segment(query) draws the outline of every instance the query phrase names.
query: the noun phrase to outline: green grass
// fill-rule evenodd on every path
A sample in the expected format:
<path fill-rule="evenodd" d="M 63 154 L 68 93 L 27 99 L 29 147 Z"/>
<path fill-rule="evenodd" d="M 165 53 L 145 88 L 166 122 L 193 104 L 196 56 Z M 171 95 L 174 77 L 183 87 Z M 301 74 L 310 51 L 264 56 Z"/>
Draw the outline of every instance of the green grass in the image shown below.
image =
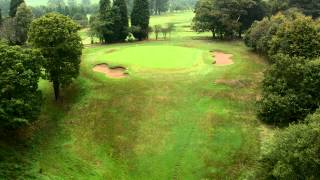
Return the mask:
<path fill-rule="evenodd" d="M 129 46 L 124 48 L 118 49 L 112 49 L 108 52 L 105 47 L 101 47 L 99 51 L 95 50 L 94 53 L 95 54 L 94 59 L 99 62 L 106 62 L 110 64 L 119 64 L 136 70 L 138 69 L 143 70 L 151 68 L 158 69 L 177 69 L 190 68 L 200 64 L 204 61 L 202 59 L 204 52 L 198 49 L 175 46 L 156 45 L 152 46 L 144 46 L 138 45 L 136 46 Z"/>
<path fill-rule="evenodd" d="M 189 18 L 181 18 L 170 40 L 148 41 L 136 43 L 86 46 L 83 52 L 80 77 L 69 87 L 62 90 L 62 101 L 53 102 L 52 88 L 48 82 L 42 80 L 39 87 L 44 93 L 45 102 L 40 119 L 28 131 L 32 139 L 33 144 L 25 159 L 32 159 L 30 167 L 32 172 L 37 172 L 38 179 L 138 179 L 240 179 L 249 177 L 253 172 L 260 150 L 262 137 L 260 130 L 261 125 L 255 116 L 255 101 L 259 93 L 259 83 L 262 77 L 261 73 L 266 66 L 263 60 L 251 52 L 240 42 L 220 42 L 212 41 L 204 34 L 196 34 L 184 26 Z M 129 66 L 130 76 L 124 79 L 109 79 L 102 74 L 93 72 L 92 67 L 99 63 L 108 63 Z M 216 66 L 212 64 L 213 60 L 208 53 L 211 49 L 233 54 L 234 64 L 229 66 Z M 189 17 L 190 12 L 160 17 L 153 17 L 150 21 L 168 22 L 170 18 L 184 14 Z M 216 80 L 223 80 L 227 83 L 214 83 Z M 231 80 L 239 82 L 235 84 L 228 83 Z"/>

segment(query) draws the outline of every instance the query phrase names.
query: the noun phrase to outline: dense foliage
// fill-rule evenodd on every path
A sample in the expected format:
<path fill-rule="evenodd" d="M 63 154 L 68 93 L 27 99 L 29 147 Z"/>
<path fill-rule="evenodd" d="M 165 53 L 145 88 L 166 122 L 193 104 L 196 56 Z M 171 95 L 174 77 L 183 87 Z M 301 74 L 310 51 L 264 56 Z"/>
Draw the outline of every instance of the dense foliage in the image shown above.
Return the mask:
<path fill-rule="evenodd" d="M 277 132 L 272 143 L 267 147 L 268 151 L 262 155 L 260 166 L 260 172 L 259 177 L 263 177 L 263 179 L 317 179 L 320 175 L 320 152 L 320 113 L 319 109 L 316 113 L 308 117 L 305 124 L 298 124 L 292 125 L 286 129 L 282 131 Z"/>
<path fill-rule="evenodd" d="M 131 24 L 133 27 L 133 32 L 134 37 L 140 40 L 146 39 L 148 38 L 149 24 L 150 15 L 149 8 L 149 4 L 148 0 L 135 0 L 133 10 L 131 14 Z"/>
<path fill-rule="evenodd" d="M 266 122 L 275 123 L 285 123 L 304 119 L 309 113 L 313 113 L 319 106 L 320 100 L 320 95 L 319 91 L 320 83 L 320 60 L 312 60 L 301 57 L 291 57 L 288 55 L 279 54 L 273 57 L 275 63 L 271 67 L 266 73 L 263 83 L 263 95 L 262 99 L 259 103 L 258 114 L 260 119 Z"/>
<path fill-rule="evenodd" d="M 315 58 L 320 56 L 320 43 L 319 24 L 315 21 L 309 17 L 307 17 L 300 13 L 295 11 L 288 11 L 284 13 L 286 14 L 280 13 L 270 18 L 265 18 L 261 21 L 255 22 L 252 26 L 247 32 L 245 37 L 245 41 L 246 45 L 261 53 L 271 56 L 278 53 L 282 53 L 287 54 L 291 56 L 300 56 L 310 58 Z"/>
<path fill-rule="evenodd" d="M 193 20 L 193 29 L 199 32 L 211 31 L 214 38 L 217 34 L 221 38 L 227 39 L 234 38 L 237 34 L 240 38 L 244 31 L 248 29 L 255 20 L 261 20 L 265 16 L 266 12 L 266 6 L 264 1 L 258 0 L 246 0 L 242 1 L 232 0 L 221 1 L 217 0 L 199 0 L 196 5 L 195 12 L 196 14 Z"/>
<path fill-rule="evenodd" d="M 24 0 L 11 0 L 10 5 L 10 9 L 9 13 L 10 17 L 14 17 L 16 15 L 17 9 L 20 5 L 20 4 L 24 3 Z"/>
<path fill-rule="evenodd" d="M 40 112 L 41 106 L 41 93 L 38 89 L 38 84 L 41 73 L 41 67 L 43 62 L 43 58 L 39 51 L 28 49 L 23 49 L 17 46 L 8 46 L 0 43 L 0 79 L 0 127 L 13 128 L 20 127 L 36 120 Z"/>
<path fill-rule="evenodd" d="M 115 13 L 116 13 L 114 17 L 115 19 L 113 30 L 115 35 L 114 40 L 117 41 L 124 41 L 128 35 L 129 22 L 128 21 L 128 13 L 127 6 L 125 0 L 115 0 L 113 4 L 113 8 L 115 9 Z"/>
<path fill-rule="evenodd" d="M 80 36 L 78 34 L 79 26 L 69 18 L 63 15 L 54 13 L 50 13 L 42 17 L 33 21 L 30 28 L 29 36 L 29 40 L 31 44 L 35 47 L 40 49 L 42 53 L 46 60 L 44 65 L 45 69 L 46 79 L 50 80 L 53 84 L 55 95 L 56 101 L 59 97 L 60 86 L 65 86 L 71 83 L 71 81 L 79 75 L 80 64 L 83 45 L 82 45 Z"/>
<path fill-rule="evenodd" d="M 33 18 L 33 16 L 30 8 L 27 7 L 25 3 L 21 3 L 17 10 L 15 17 L 10 17 L 6 18 L 3 22 L 3 26 L 0 29 L 0 36 L 11 45 L 22 45 L 26 43 L 28 36 L 27 38 L 27 33 L 30 25 Z"/>

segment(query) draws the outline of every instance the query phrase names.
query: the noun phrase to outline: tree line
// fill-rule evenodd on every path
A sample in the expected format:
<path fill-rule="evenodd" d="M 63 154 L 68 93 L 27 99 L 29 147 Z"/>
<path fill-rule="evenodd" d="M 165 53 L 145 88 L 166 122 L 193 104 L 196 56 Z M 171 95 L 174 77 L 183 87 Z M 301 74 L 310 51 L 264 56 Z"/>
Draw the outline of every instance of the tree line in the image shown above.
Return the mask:
<path fill-rule="evenodd" d="M 255 22 L 245 35 L 245 44 L 256 52 L 266 56 L 272 66 L 265 73 L 264 79 L 262 83 L 262 97 L 258 102 L 257 115 L 259 119 L 265 122 L 286 127 L 289 123 L 289 127 L 277 132 L 271 144 L 267 146 L 268 150 L 262 154 L 258 169 L 258 176 L 267 179 L 315 179 L 320 177 L 319 171 L 320 167 L 320 158 L 319 154 L 320 150 L 320 95 L 319 91 L 320 85 L 320 21 L 316 20 L 317 14 L 313 12 L 307 15 L 316 15 L 315 17 L 307 16 L 302 12 L 312 12 L 308 10 L 300 10 L 295 8 L 279 12 L 270 17 L 266 17 L 260 21 Z"/>

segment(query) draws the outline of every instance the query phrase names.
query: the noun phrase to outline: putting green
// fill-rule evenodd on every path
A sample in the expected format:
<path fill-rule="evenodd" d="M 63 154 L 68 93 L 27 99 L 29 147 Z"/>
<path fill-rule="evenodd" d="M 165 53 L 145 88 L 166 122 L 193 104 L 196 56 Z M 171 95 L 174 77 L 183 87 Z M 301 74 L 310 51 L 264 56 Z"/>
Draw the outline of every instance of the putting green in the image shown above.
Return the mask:
<path fill-rule="evenodd" d="M 166 69 L 178 69 L 189 68 L 198 64 L 202 63 L 202 55 L 204 51 L 198 49 L 175 46 L 142 46 L 137 45 L 137 46 L 123 48 L 109 53 L 105 50 L 106 52 L 102 55 L 96 58 L 99 62 L 102 61 L 115 65 L 122 65 L 127 67 L 138 68 L 143 68 Z"/>

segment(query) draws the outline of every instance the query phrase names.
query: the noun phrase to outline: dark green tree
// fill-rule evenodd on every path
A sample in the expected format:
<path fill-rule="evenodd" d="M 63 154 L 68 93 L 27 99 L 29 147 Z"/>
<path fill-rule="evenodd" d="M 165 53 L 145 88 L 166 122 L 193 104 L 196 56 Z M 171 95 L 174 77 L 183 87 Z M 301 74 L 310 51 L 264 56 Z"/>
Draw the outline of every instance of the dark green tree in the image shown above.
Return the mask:
<path fill-rule="evenodd" d="M 313 60 L 300 57 L 291 57 L 288 55 L 279 54 L 272 57 L 274 63 L 266 73 L 263 82 L 263 88 L 262 99 L 258 102 L 259 106 L 258 111 L 258 118 L 266 122 L 276 124 L 283 123 L 288 123 L 303 120 L 309 113 L 313 113 L 319 106 L 320 100 L 320 94 L 319 90 L 320 84 L 320 60 Z"/>
<path fill-rule="evenodd" d="M 236 0 L 226 0 L 222 1 L 218 0 L 199 0 L 196 5 L 195 12 L 196 14 L 193 20 L 193 29 L 199 32 L 211 31 L 214 38 L 217 33 L 220 38 L 231 39 L 236 35 L 240 36 L 255 20 L 260 20 L 264 15 L 264 8 L 263 1 L 255 0 L 244 0 L 240 1 Z"/>
<path fill-rule="evenodd" d="M 128 35 L 128 28 L 129 24 L 128 19 L 128 13 L 127 6 L 125 0 L 115 0 L 113 4 L 113 8 L 117 8 L 118 9 L 117 12 L 118 14 L 115 16 L 119 17 L 119 22 L 114 22 L 114 32 L 116 32 L 115 35 L 117 36 L 116 39 L 118 41 L 124 41 Z"/>
<path fill-rule="evenodd" d="M 303 11 L 303 13 L 314 18 L 316 18 L 320 17 L 320 1 L 318 0 L 288 0 L 288 6 L 291 7 L 295 7 Z"/>
<path fill-rule="evenodd" d="M 3 20 L 2 17 L 2 11 L 0 7 L 0 28 L 1 28 Z"/>
<path fill-rule="evenodd" d="M 30 49 L 24 49 L 17 46 L 8 46 L 0 43 L 0 80 L 0 126 L 7 128 L 17 128 L 35 121 L 40 114 L 42 98 L 41 93 L 38 89 L 38 84 L 41 73 L 41 67 L 43 62 L 43 58 L 40 52 Z"/>
<path fill-rule="evenodd" d="M 46 15 L 33 21 L 30 28 L 29 35 L 29 41 L 35 48 L 39 48 L 46 60 L 45 65 L 44 63 L 46 79 L 50 80 L 53 84 L 55 94 L 55 98 L 57 101 L 60 95 L 60 90 L 61 86 L 66 86 L 70 84 L 74 78 L 77 78 L 79 74 L 82 50 L 83 46 L 78 31 L 80 28 L 75 22 L 68 17 L 60 14 L 54 13 L 50 13 Z"/>
<path fill-rule="evenodd" d="M 287 54 L 291 56 L 299 56 L 309 58 L 315 58 L 320 57 L 320 34 L 318 30 L 318 25 L 311 17 L 307 17 L 302 14 L 298 13 L 293 13 L 289 19 L 281 24 L 270 42 L 270 48 L 269 52 L 270 56 L 279 53 Z"/>
<path fill-rule="evenodd" d="M 20 5 L 22 3 L 24 3 L 24 0 L 11 0 L 10 5 L 9 16 L 11 17 L 15 17 L 17 9 Z"/>
<path fill-rule="evenodd" d="M 292 125 L 285 130 L 277 131 L 275 135 L 272 139 L 271 143 L 266 146 L 267 151 L 262 154 L 262 158 L 260 160 L 258 175 L 259 179 L 318 179 L 320 176 L 320 152 L 320 112 L 319 109 L 316 113 L 306 119 L 306 123 L 302 124 L 296 124 Z"/>
<path fill-rule="evenodd" d="M 135 0 L 133 10 L 131 14 L 131 25 L 135 27 L 137 29 L 141 29 L 138 31 L 134 31 L 133 33 L 134 37 L 140 40 L 147 39 L 148 37 L 149 21 L 150 17 L 149 6 L 149 1 L 147 0 Z"/>
<path fill-rule="evenodd" d="M 21 3 L 17 10 L 15 19 L 16 23 L 15 30 L 16 42 L 15 44 L 19 45 L 23 45 L 27 40 L 28 36 L 27 35 L 30 25 L 32 21 L 33 15 L 31 9 L 27 7 L 25 3 Z"/>

